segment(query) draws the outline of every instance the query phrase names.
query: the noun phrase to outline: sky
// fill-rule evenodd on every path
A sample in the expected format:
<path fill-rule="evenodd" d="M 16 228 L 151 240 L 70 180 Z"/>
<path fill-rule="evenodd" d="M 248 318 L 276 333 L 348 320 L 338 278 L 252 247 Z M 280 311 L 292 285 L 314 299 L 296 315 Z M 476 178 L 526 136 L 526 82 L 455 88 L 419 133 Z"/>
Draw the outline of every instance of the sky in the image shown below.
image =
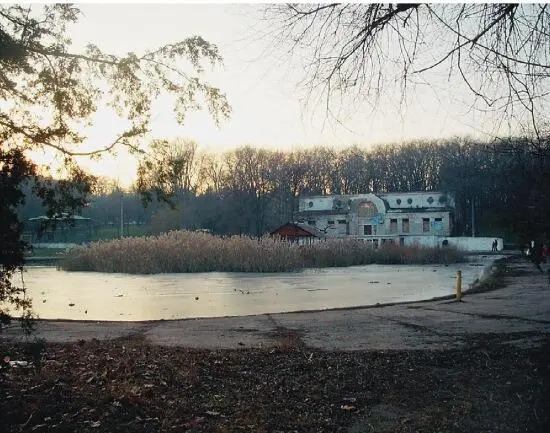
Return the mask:
<path fill-rule="evenodd" d="M 107 52 L 123 55 L 130 51 L 138 53 L 197 34 L 217 45 L 224 60 L 224 67 L 206 71 L 205 78 L 226 93 L 232 109 L 231 118 L 217 126 L 206 112 L 190 113 L 184 126 L 177 124 L 168 101 L 161 99 L 155 103 L 151 134 L 145 139 L 182 137 L 196 140 L 201 151 L 222 152 L 244 145 L 282 150 L 324 145 L 340 148 L 355 144 L 366 147 L 378 143 L 388 143 L 417 138 L 442 138 L 458 135 L 482 136 L 485 120 L 460 99 L 461 90 L 443 81 L 436 92 L 433 87 L 418 88 L 404 107 L 393 101 L 379 104 L 374 112 L 367 107 L 360 108 L 341 124 L 325 121 L 324 112 L 306 108 L 303 102 L 305 93 L 299 83 L 305 73 L 293 64 L 285 62 L 272 53 L 278 51 L 267 40 L 258 37 L 257 11 L 260 5 L 234 4 L 80 4 L 82 18 L 70 30 L 73 51 L 80 51 L 90 42 Z M 96 163 L 83 160 L 83 164 L 96 174 L 114 178 L 127 187 L 135 178 L 136 160 L 121 149 L 115 157 L 108 156 Z M 109 111 L 101 110 L 95 118 L 95 126 L 88 136 L 89 143 L 98 147 L 109 141 L 123 125 Z"/>

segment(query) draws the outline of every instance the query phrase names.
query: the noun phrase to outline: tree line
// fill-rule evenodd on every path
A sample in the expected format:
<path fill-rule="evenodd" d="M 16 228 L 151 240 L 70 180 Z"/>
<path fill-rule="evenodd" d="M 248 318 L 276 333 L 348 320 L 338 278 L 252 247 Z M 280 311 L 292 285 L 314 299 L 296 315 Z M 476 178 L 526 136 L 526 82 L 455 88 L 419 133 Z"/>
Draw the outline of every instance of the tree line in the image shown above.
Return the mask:
<path fill-rule="evenodd" d="M 120 206 L 124 207 L 125 223 L 146 224 L 152 234 L 177 229 L 206 229 L 216 234 L 247 234 L 259 236 L 295 218 L 299 197 L 313 195 L 429 191 L 442 191 L 452 195 L 456 202 L 454 235 L 471 235 L 504 236 L 512 242 L 547 232 L 550 203 L 547 185 L 550 172 L 550 139 L 534 144 L 525 138 L 486 142 L 468 138 L 453 138 L 444 140 L 416 140 L 367 148 L 352 146 L 337 150 L 326 146 L 288 151 L 283 151 L 245 146 L 220 154 L 199 152 L 196 142 L 184 139 L 158 140 L 152 143 L 151 152 L 141 159 L 138 170 L 138 179 L 130 190 L 122 194 L 120 188 L 108 180 L 97 182 L 89 205 L 82 210 L 82 215 L 92 218 L 96 224 L 118 226 L 120 222 Z M 21 210 L 23 218 L 36 215 L 39 200 L 31 198 Z"/>

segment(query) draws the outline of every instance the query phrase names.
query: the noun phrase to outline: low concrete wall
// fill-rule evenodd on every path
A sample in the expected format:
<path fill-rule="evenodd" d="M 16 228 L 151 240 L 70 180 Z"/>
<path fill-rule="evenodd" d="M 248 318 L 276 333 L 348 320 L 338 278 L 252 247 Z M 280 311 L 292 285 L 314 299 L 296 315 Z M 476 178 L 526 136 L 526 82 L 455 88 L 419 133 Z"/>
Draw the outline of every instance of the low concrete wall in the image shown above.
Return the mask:
<path fill-rule="evenodd" d="M 503 248 L 503 238 L 483 237 L 451 237 L 453 238 L 448 238 L 449 244 L 458 248 L 466 251 L 479 252 L 491 252 L 492 248 L 492 244 L 495 239 L 497 240 L 497 250 L 502 252 Z"/>
<path fill-rule="evenodd" d="M 447 240 L 449 246 L 453 246 L 459 249 L 470 252 L 492 252 L 492 244 L 495 239 L 497 240 L 497 251 L 503 251 L 503 238 L 485 237 L 453 237 L 431 236 L 410 236 L 405 238 L 405 245 L 418 245 L 435 247 L 436 246 L 442 246 L 444 241 Z"/>
<path fill-rule="evenodd" d="M 71 248 L 78 245 L 79 244 L 73 243 L 33 243 L 32 246 L 36 248 L 47 248 L 56 249 L 67 248 Z"/>

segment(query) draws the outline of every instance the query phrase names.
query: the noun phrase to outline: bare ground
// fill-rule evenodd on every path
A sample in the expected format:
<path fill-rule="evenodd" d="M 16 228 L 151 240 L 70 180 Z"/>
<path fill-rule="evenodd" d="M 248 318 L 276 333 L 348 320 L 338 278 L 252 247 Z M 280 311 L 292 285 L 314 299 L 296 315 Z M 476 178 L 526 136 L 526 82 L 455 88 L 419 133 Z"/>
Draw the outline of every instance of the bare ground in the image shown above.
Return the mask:
<path fill-rule="evenodd" d="M 0 377 L 0 396 L 1 430 L 8 432 L 85 432 L 183 431 L 192 432 L 469 432 L 475 431 L 516 432 L 545 432 L 550 424 L 550 337 L 540 334 L 540 347 L 521 347 L 498 335 L 471 336 L 469 346 L 458 350 L 384 351 L 363 351 L 341 352 L 311 350 L 301 345 L 299 337 L 281 329 L 279 344 L 270 349 L 201 351 L 144 344 L 139 338 L 66 344 L 46 344 L 41 363 L 26 367 L 10 367 L 5 361 Z M 32 359 L 32 346 L 2 344 L 1 351 L 13 360 Z M 515 335 L 515 341 L 525 336 L 532 340 L 533 335 Z"/>

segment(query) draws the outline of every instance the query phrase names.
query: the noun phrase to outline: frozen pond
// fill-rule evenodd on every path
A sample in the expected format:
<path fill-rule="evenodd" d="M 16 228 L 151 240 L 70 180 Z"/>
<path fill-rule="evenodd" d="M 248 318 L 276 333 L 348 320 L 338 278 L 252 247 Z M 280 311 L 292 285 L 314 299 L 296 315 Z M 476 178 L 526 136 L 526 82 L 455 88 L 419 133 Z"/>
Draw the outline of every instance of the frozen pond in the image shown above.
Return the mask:
<path fill-rule="evenodd" d="M 35 311 L 44 319 L 105 320 L 130 321 L 231 316 L 360 306 L 427 299 L 455 293 L 456 270 L 460 269 L 463 273 L 463 290 L 479 276 L 497 257 L 477 256 L 467 263 L 446 266 L 442 265 L 419 266 L 415 265 L 370 265 L 340 268 L 308 269 L 300 272 L 263 274 L 239 273 L 218 273 L 138 275 L 59 271 L 54 267 L 27 267 L 24 276 L 25 284 L 34 302 Z"/>

